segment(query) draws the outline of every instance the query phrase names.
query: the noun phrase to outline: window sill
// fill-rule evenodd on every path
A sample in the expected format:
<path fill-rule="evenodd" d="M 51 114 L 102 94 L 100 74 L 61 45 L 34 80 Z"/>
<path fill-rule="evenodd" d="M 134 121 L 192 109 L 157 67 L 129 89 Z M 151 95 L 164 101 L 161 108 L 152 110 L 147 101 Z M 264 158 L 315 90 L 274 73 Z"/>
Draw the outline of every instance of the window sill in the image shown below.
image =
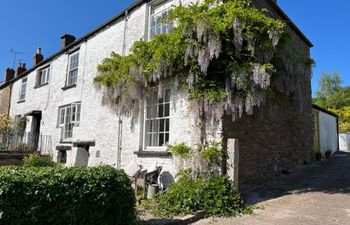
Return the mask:
<path fill-rule="evenodd" d="M 135 154 L 139 157 L 165 157 L 167 158 L 172 156 L 172 153 L 167 151 L 138 151 L 133 153 Z"/>
<path fill-rule="evenodd" d="M 66 141 L 62 140 L 58 143 L 63 144 L 72 144 L 72 141 Z"/>
<path fill-rule="evenodd" d="M 21 100 L 16 103 L 18 104 L 26 102 L 24 101 L 26 100 Z"/>
<path fill-rule="evenodd" d="M 73 85 L 66 86 L 61 89 L 64 90 L 64 91 L 69 89 L 74 88 L 78 85 L 75 84 L 71 84 Z"/>
<path fill-rule="evenodd" d="M 34 85 L 34 89 L 35 89 L 48 85 L 49 83 L 48 82 L 43 84 L 39 84 L 35 86 Z"/>

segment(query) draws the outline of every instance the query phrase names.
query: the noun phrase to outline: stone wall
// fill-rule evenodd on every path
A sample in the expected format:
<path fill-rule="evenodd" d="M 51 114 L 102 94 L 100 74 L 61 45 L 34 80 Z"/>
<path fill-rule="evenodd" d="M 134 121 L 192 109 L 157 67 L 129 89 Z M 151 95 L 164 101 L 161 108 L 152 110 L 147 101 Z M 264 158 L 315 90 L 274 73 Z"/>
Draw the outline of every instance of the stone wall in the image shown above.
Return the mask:
<path fill-rule="evenodd" d="M 313 121 L 312 108 L 311 85 L 311 66 L 304 65 L 302 60 L 310 56 L 309 49 L 311 48 L 298 36 L 292 32 L 292 41 L 288 48 L 288 52 L 297 51 L 293 57 L 298 57 L 300 66 L 306 66 L 303 74 L 295 73 L 296 85 L 295 91 L 288 94 L 284 94 L 273 89 L 267 96 L 266 102 L 262 107 L 254 109 L 254 116 L 249 116 L 245 115 L 237 121 L 233 123 L 230 116 L 226 116 L 223 121 L 223 126 L 224 142 L 229 138 L 234 138 L 239 140 L 239 183 L 240 191 L 244 192 L 253 187 L 262 184 L 267 181 L 271 180 L 283 171 L 292 170 L 296 165 L 311 161 L 313 154 Z M 272 79 L 272 84 L 277 77 L 286 74 L 277 74 Z M 285 85 L 289 85 L 288 81 Z"/>
<path fill-rule="evenodd" d="M 0 91 L 1 92 L 0 107 L 0 114 L 7 114 L 9 113 L 9 109 L 10 105 L 9 106 L 11 90 L 11 86 L 10 85 L 4 88 Z"/>

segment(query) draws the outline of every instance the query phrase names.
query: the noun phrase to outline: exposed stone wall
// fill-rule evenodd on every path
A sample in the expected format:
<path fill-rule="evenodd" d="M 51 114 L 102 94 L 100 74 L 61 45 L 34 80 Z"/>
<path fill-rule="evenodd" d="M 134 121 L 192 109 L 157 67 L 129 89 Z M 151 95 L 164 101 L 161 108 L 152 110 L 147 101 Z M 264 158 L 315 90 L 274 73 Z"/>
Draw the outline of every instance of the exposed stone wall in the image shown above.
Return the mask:
<path fill-rule="evenodd" d="M 267 101 L 262 107 L 254 109 L 254 115 L 250 116 L 244 115 L 241 119 L 233 123 L 230 116 L 225 117 L 223 121 L 224 142 L 228 138 L 235 138 L 239 140 L 239 181 L 240 191 L 246 191 L 250 188 L 272 179 L 277 174 L 284 170 L 291 170 L 297 165 L 311 160 L 313 155 L 313 123 L 312 108 L 311 85 L 311 65 L 310 68 L 306 68 L 303 73 L 297 72 L 294 75 L 297 82 L 295 91 L 287 95 L 273 90 L 267 97 Z M 292 40 L 287 50 L 299 59 L 299 63 L 298 67 L 305 67 L 304 60 L 310 56 L 310 48 L 295 32 L 288 28 L 291 32 L 292 36 Z M 265 1 L 257 1 L 261 7 L 266 7 L 273 13 L 272 9 L 268 7 Z"/>
<path fill-rule="evenodd" d="M 9 106 L 10 100 L 11 87 L 9 86 L 8 86 L 4 88 L 0 91 L 1 98 L 0 101 L 0 114 L 7 114 L 9 113 L 9 109 L 10 105 Z"/>

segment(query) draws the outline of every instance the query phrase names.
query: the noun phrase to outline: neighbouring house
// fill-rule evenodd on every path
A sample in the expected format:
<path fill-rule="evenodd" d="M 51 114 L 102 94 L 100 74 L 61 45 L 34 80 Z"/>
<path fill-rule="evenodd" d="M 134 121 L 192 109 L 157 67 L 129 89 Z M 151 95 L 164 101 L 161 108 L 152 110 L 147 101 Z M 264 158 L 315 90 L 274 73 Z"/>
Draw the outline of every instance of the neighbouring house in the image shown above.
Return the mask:
<path fill-rule="evenodd" d="M 330 151 L 332 155 L 339 150 L 339 135 L 338 116 L 334 113 L 327 110 L 316 105 L 313 105 L 314 125 L 314 150 L 316 154 L 319 153 L 324 157 L 327 151 Z"/>
<path fill-rule="evenodd" d="M 44 60 L 40 48 L 35 56 L 33 67 L 18 74 L 12 80 L 9 72 L 9 78 L 0 88 L 2 95 L 1 109 L 7 109 L 12 117 L 24 116 L 28 119 L 26 133 L 38 135 L 46 138 L 35 138 L 36 146 L 45 148 L 44 152 L 48 152 L 58 161 L 70 166 L 109 164 L 121 169 L 134 161 L 146 168 L 156 163 L 174 176 L 178 170 L 177 163 L 164 145 L 185 142 L 191 145 L 193 128 L 188 110 L 188 98 L 182 93 L 178 93 L 170 82 L 168 89 L 164 90 L 161 102 L 155 98 L 147 99 L 137 122 L 124 115 L 116 115 L 114 111 L 101 105 L 102 92 L 95 87 L 93 80 L 97 73 L 97 66 L 113 51 L 122 55 L 127 55 L 134 41 L 151 39 L 153 35 L 168 32 L 167 26 L 163 24 L 161 19 L 172 4 L 179 4 L 179 0 L 167 1 L 159 1 L 139 0 L 117 15 L 91 32 L 78 39 L 71 35 L 64 35 L 61 39 L 62 49 Z M 256 113 L 252 116 L 244 115 L 240 120 L 233 122 L 231 117 L 223 118 L 217 131 L 207 131 L 216 139 L 228 143 L 232 139 L 238 140 L 239 160 L 235 160 L 240 189 L 253 186 L 271 178 L 281 171 L 289 169 L 312 158 L 313 131 L 311 93 L 311 66 L 308 66 L 293 85 L 297 91 L 289 95 L 279 94 L 269 96 L 264 106 L 256 109 Z M 274 0 L 257 0 L 256 4 L 269 10 L 273 16 L 286 21 L 288 28 L 292 35 L 292 42 L 299 55 L 306 58 L 310 57 L 311 43 L 279 7 Z M 149 108 L 165 109 L 157 118 L 147 117 Z M 164 125 L 150 131 L 148 125 L 156 120 Z M 10 91 L 10 101 L 7 106 L 6 97 Z M 189 4 L 192 0 L 182 0 L 182 4 Z"/>

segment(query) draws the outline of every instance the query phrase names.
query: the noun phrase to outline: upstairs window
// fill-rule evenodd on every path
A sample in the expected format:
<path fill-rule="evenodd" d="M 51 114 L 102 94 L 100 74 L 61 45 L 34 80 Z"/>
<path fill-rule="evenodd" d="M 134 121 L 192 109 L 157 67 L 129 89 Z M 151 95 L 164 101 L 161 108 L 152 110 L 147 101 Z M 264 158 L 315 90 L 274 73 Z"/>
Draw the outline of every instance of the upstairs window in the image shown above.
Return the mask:
<path fill-rule="evenodd" d="M 69 86 L 73 85 L 77 83 L 78 72 L 79 60 L 79 51 L 72 53 L 69 57 L 69 64 L 68 73 L 67 86 Z"/>
<path fill-rule="evenodd" d="M 22 79 L 21 87 L 20 88 L 19 101 L 24 101 L 26 97 L 27 83 L 27 78 L 23 78 L 25 79 Z"/>
<path fill-rule="evenodd" d="M 171 5 L 171 1 L 165 1 L 158 4 L 155 4 L 151 5 L 150 9 L 149 24 L 149 36 L 151 40 L 155 35 L 170 33 L 169 24 L 165 23 L 168 16 L 168 12 Z"/>
<path fill-rule="evenodd" d="M 50 77 L 50 67 L 45 67 L 47 68 L 40 69 L 38 73 L 37 84 L 38 86 L 43 85 L 49 83 Z"/>
<path fill-rule="evenodd" d="M 149 147 L 160 147 L 164 146 L 169 142 L 170 120 L 170 89 L 164 91 L 161 98 L 158 98 L 158 92 L 156 91 L 152 92 L 151 96 L 147 100 L 146 109 L 145 132 L 145 144 L 146 148 Z"/>
<path fill-rule="evenodd" d="M 61 139 L 64 141 L 69 141 L 73 136 L 73 127 L 75 126 L 79 126 L 80 121 L 81 109 L 81 103 L 73 103 L 73 104 L 66 106 L 60 107 L 59 110 L 59 119 L 58 123 L 60 128 L 62 128 L 62 132 Z"/>

